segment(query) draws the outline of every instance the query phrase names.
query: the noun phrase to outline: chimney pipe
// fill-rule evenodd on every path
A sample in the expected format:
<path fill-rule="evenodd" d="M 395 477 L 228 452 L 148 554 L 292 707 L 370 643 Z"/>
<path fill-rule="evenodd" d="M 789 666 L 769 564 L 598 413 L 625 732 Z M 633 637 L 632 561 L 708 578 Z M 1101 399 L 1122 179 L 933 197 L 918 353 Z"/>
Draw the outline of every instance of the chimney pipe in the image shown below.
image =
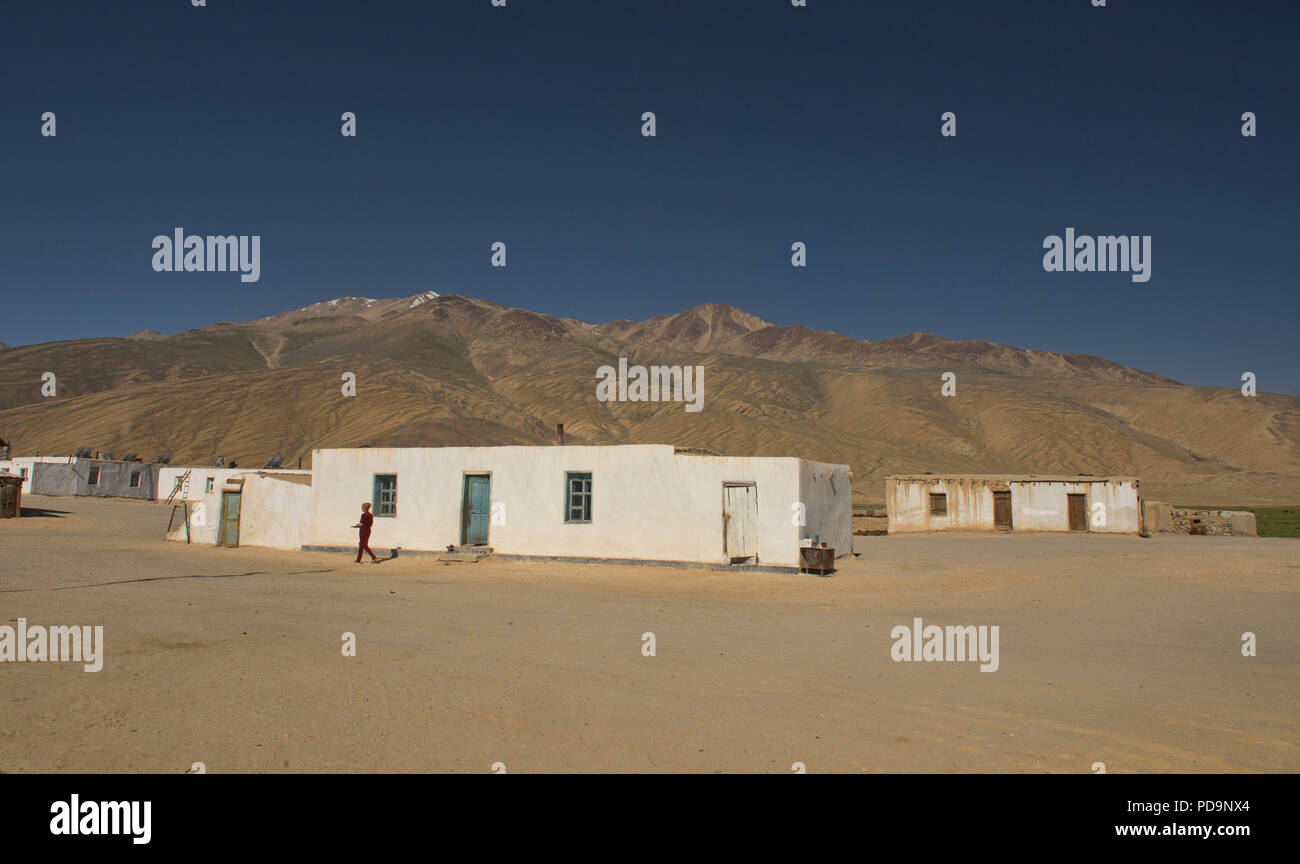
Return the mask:
<path fill-rule="evenodd" d="M 565 440 L 564 425 L 561 423 L 556 425 L 556 433 L 559 445 L 565 445 Z"/>

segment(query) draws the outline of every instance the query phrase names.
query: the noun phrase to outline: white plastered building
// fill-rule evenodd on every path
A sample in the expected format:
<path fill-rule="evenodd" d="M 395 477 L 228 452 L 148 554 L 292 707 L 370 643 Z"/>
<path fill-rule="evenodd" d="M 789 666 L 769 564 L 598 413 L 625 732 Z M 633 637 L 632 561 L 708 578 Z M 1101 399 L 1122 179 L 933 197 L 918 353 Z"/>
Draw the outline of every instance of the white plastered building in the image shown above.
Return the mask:
<path fill-rule="evenodd" d="M 372 502 L 375 519 L 370 543 L 376 551 L 439 552 L 450 546 L 483 545 L 502 558 L 699 566 L 781 571 L 799 568 L 801 543 L 813 536 L 840 556 L 852 553 L 852 488 L 849 467 L 791 457 L 728 457 L 658 445 L 573 446 L 536 446 L 320 449 L 313 452 L 310 487 L 284 491 L 291 478 L 269 476 L 251 486 L 250 471 L 224 481 L 202 500 L 207 519 L 227 524 L 231 513 L 252 505 L 252 495 L 277 496 L 278 516 L 262 515 L 263 524 L 283 523 L 271 545 L 315 551 L 355 551 L 362 502 Z M 228 524 L 208 525 L 199 543 L 235 536 Z"/>
<path fill-rule="evenodd" d="M 922 475 L 897 475 L 886 478 L 886 498 L 889 534 L 947 530 L 971 531 L 1137 533 L 1143 530 L 1139 479 L 1132 477 L 1096 477 L 1089 475 Z"/>

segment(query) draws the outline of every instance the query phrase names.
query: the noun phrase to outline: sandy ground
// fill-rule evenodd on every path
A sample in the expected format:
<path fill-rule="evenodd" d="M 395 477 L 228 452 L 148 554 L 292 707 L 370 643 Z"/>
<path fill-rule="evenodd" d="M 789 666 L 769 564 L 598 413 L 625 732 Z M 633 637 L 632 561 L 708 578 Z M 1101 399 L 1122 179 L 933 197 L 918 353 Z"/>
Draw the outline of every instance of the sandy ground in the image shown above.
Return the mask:
<path fill-rule="evenodd" d="M 790 772 L 795 761 L 816 772 L 1087 772 L 1100 760 L 1110 773 L 1300 770 L 1300 541 L 1286 539 L 967 534 L 856 538 L 859 556 L 830 577 L 494 562 L 446 565 L 422 557 L 358 566 L 348 556 L 188 546 L 160 541 L 170 508 L 150 503 L 27 496 L 32 517 L 0 521 L 0 623 L 104 625 L 107 658 L 98 674 L 73 663 L 0 663 L 0 772 L 183 772 L 201 760 L 210 772 L 487 772 L 499 761 L 511 772 Z M 894 663 L 890 630 L 918 615 L 927 623 L 1000 626 L 1000 670 L 985 674 L 973 663 Z M 1241 656 L 1242 632 L 1257 634 L 1259 656 Z M 341 656 L 342 632 L 357 634 L 358 656 Z M 656 657 L 640 652 L 645 631 L 656 634 Z"/>

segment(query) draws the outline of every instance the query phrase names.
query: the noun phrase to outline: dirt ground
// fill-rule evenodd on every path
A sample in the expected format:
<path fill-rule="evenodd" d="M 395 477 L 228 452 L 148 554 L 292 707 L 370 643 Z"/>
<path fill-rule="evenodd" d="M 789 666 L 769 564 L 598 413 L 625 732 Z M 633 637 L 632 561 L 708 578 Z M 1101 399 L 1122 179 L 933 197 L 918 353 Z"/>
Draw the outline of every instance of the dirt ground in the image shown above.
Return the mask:
<path fill-rule="evenodd" d="M 788 772 L 801 761 L 809 772 L 1088 772 L 1100 761 L 1109 773 L 1291 771 L 1300 770 L 1300 541 L 1290 539 L 959 534 L 856 538 L 858 554 L 829 577 L 492 561 L 447 565 L 416 557 L 356 566 L 350 556 L 191 546 L 160 541 L 170 508 L 153 503 L 26 496 L 27 518 L 0 521 L 0 624 L 104 625 L 103 671 L 87 674 L 78 663 L 0 663 L 0 772 L 183 772 L 202 761 L 210 772 L 489 772 L 498 761 L 510 772 Z M 1000 669 L 986 674 L 974 663 L 893 662 L 890 630 L 919 616 L 927 624 L 1000 626 Z M 357 657 L 342 656 L 341 634 L 356 633 Z M 1258 657 L 1241 656 L 1244 631 L 1258 639 Z M 646 632 L 655 634 L 656 656 L 641 654 Z"/>

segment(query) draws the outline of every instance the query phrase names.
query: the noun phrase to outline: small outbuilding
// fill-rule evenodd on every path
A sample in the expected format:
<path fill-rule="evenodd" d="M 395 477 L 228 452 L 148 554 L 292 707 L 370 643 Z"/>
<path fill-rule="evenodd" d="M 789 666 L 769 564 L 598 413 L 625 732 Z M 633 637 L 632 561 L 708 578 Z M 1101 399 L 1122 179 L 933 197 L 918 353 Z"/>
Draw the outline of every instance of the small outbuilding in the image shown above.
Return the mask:
<path fill-rule="evenodd" d="M 141 462 L 72 457 L 64 462 L 41 461 L 33 464 L 29 489 L 31 494 L 59 496 L 71 495 L 101 497 L 115 497 L 145 500 L 153 500 L 157 497 L 159 465 Z"/>
<path fill-rule="evenodd" d="M 0 518 L 13 518 L 21 515 L 21 502 L 23 478 L 5 473 L 0 473 Z"/>
<path fill-rule="evenodd" d="M 889 534 L 946 530 L 1126 533 L 1142 532 L 1142 507 L 1137 477 L 1095 477 L 1091 475 L 921 475 L 894 475 L 885 479 Z"/>
<path fill-rule="evenodd" d="M 221 482 L 193 501 L 177 497 L 166 539 L 191 543 L 231 547 L 258 546 L 296 551 L 302 548 L 311 510 L 311 477 L 309 472 L 276 473 L 269 471 L 248 471 L 241 469 L 224 474 Z"/>

